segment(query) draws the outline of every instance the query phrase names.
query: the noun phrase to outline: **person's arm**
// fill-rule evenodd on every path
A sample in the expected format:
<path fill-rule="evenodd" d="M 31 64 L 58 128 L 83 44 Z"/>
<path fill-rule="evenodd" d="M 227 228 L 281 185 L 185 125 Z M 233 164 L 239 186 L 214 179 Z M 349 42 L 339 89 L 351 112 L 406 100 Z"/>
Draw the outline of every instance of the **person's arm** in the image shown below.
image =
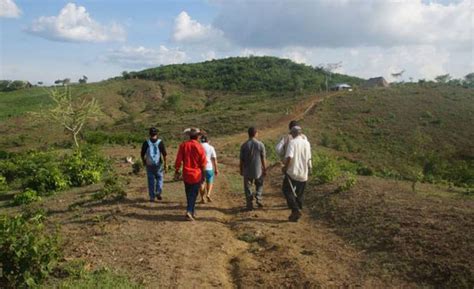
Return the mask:
<path fill-rule="evenodd" d="M 244 166 L 244 148 L 242 145 L 240 152 L 240 160 L 239 165 L 240 175 L 243 176 Z"/>
<path fill-rule="evenodd" d="M 308 163 L 308 170 L 311 175 L 312 172 L 312 157 L 311 146 L 309 142 L 308 143 L 308 156 L 309 154 Z"/>
<path fill-rule="evenodd" d="M 166 148 L 163 141 L 161 141 L 159 145 L 159 149 L 163 159 L 164 172 L 167 173 L 167 155 Z"/>
<path fill-rule="evenodd" d="M 264 144 L 262 143 L 261 155 L 262 171 L 262 176 L 266 177 L 266 152 Z"/>
<path fill-rule="evenodd" d="M 199 144 L 200 158 L 201 167 L 202 181 L 206 180 L 205 179 L 205 174 L 207 163 L 207 159 L 206 154 L 204 148 L 200 145 Z"/>
<path fill-rule="evenodd" d="M 213 149 L 212 152 L 211 156 L 211 160 L 216 177 L 219 173 L 217 165 L 217 159 L 215 149 Z"/>
<path fill-rule="evenodd" d="M 291 161 L 294 156 L 294 146 L 292 142 L 289 142 L 286 151 L 285 158 L 283 162 L 283 165 L 282 170 L 283 174 L 286 174 L 288 167 Z"/>
<path fill-rule="evenodd" d="M 179 176 L 179 170 L 180 170 L 183 159 L 183 151 L 182 153 L 183 148 L 183 144 L 182 143 L 179 147 L 178 152 L 176 157 L 175 166 L 175 178 L 176 180 Z"/>
<path fill-rule="evenodd" d="M 282 137 L 278 143 L 276 145 L 275 149 L 277 153 L 280 157 L 284 157 L 285 152 L 284 151 L 285 141 L 285 137 Z"/>
<path fill-rule="evenodd" d="M 148 148 L 148 142 L 146 141 L 142 144 L 141 153 L 141 159 L 144 166 L 146 165 L 146 160 L 145 158 L 146 152 Z"/>

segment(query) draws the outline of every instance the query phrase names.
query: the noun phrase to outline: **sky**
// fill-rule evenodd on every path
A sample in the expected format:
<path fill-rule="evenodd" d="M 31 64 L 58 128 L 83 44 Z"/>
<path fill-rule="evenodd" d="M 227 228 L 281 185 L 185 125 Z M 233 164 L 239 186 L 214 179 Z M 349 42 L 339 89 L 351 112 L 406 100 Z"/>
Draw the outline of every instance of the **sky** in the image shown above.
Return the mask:
<path fill-rule="evenodd" d="M 90 81 L 98 81 L 120 75 L 124 71 L 134 71 L 161 65 L 198 62 L 234 56 L 267 55 L 280 57 L 313 66 L 326 66 L 332 63 L 341 63 L 336 71 L 365 78 L 383 76 L 390 81 L 397 80 L 391 74 L 404 71 L 400 80 L 432 79 L 439 75 L 448 73 L 457 78 L 474 71 L 474 0 L 237 0 L 87 0 L 77 1 L 47 0 L 0 0 L 0 79 L 19 79 L 48 84 L 57 79 L 69 78 L 75 82 L 85 74 Z"/>

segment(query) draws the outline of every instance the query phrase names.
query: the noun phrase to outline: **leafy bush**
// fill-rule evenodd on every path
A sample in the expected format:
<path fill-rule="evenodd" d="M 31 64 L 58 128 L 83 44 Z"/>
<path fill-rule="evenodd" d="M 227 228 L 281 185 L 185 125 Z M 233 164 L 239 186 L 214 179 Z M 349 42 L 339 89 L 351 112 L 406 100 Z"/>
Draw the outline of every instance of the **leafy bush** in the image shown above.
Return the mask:
<path fill-rule="evenodd" d="M 58 244 L 59 244 L 57 235 L 46 231 L 43 224 L 43 214 L 37 214 L 32 216 L 28 216 L 22 215 L 13 217 L 4 215 L 0 216 L 0 260 L 3 273 L 0 277 L 0 283 L 7 288 L 31 288 L 41 283 L 49 274 L 55 266 L 60 255 Z"/>
<path fill-rule="evenodd" d="M 32 173 L 33 174 L 27 176 L 23 179 L 22 184 L 23 188 L 29 188 L 37 191 L 41 195 L 49 195 L 54 192 L 59 191 L 65 189 L 69 187 L 69 179 L 65 176 L 56 163 L 46 163 L 41 167 L 37 168 L 36 172 Z"/>
<path fill-rule="evenodd" d="M 72 154 L 65 157 L 63 167 L 64 172 L 68 177 L 72 186 L 82 186 L 91 184 L 99 182 L 102 178 L 103 174 L 105 170 L 108 166 L 107 160 L 99 154 L 97 150 L 91 147 L 85 147 L 87 148 L 76 149 Z"/>
<path fill-rule="evenodd" d="M 14 196 L 13 203 L 15 205 L 20 205 L 27 204 L 41 200 L 41 198 L 35 190 L 30 189 L 26 189 L 26 190 Z"/>
<path fill-rule="evenodd" d="M 114 174 L 110 174 L 104 181 L 104 185 L 103 189 L 93 194 L 92 197 L 93 199 L 98 200 L 112 199 L 117 200 L 122 199 L 126 197 L 126 193 L 124 187 L 123 182 L 118 175 Z"/>
<path fill-rule="evenodd" d="M 338 187 L 336 190 L 336 192 L 347 192 L 354 187 L 357 182 L 357 179 L 355 175 L 351 173 L 347 172 L 346 174 L 345 172 L 345 176 L 342 182 Z"/>
<path fill-rule="evenodd" d="M 142 161 L 137 159 L 137 161 L 136 159 L 132 166 L 132 173 L 136 175 L 139 174 L 141 170 L 142 170 L 144 166 L 143 167 L 143 163 Z"/>
<path fill-rule="evenodd" d="M 340 169 L 336 161 L 328 156 L 323 154 L 313 154 L 313 166 L 312 173 L 313 171 L 313 176 L 317 183 L 322 184 L 334 181 L 340 174 Z"/>

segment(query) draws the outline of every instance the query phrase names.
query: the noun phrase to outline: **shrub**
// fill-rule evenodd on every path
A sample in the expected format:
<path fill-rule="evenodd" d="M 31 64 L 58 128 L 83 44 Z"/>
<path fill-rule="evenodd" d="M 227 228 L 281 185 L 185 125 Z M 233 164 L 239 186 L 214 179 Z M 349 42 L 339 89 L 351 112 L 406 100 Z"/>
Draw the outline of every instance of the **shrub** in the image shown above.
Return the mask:
<path fill-rule="evenodd" d="M 142 170 L 144 166 L 143 167 L 143 163 L 142 161 L 137 159 L 137 161 L 136 159 L 132 166 L 132 170 L 133 174 L 137 175 L 138 174 L 139 174 L 141 170 Z"/>
<path fill-rule="evenodd" d="M 336 161 L 332 159 L 328 156 L 323 154 L 314 154 L 313 159 L 313 175 L 317 183 L 322 184 L 326 183 L 331 182 L 337 178 L 340 174 L 340 169 Z"/>
<path fill-rule="evenodd" d="M 13 203 L 15 205 L 20 205 L 27 204 L 41 200 L 41 198 L 35 190 L 30 189 L 26 189 L 26 190 L 14 196 Z"/>
<path fill-rule="evenodd" d="M 108 166 L 107 160 L 99 154 L 97 150 L 91 147 L 85 147 L 87 148 L 78 149 L 74 151 L 71 155 L 65 157 L 64 162 L 63 169 L 65 173 L 68 177 L 72 186 L 82 186 L 91 184 L 99 182 L 102 178 L 103 174 L 105 170 Z"/>
<path fill-rule="evenodd" d="M 347 172 L 345 175 L 344 179 L 341 184 L 340 184 L 336 190 L 336 192 L 347 192 L 354 187 L 357 182 L 357 179 L 355 175 L 351 173 Z"/>
<path fill-rule="evenodd" d="M 13 217 L 4 215 L 0 217 L 0 260 L 3 273 L 0 277 L 0 284 L 5 284 L 5 288 L 31 288 L 36 286 L 42 282 L 49 274 L 55 266 L 60 255 L 57 235 L 46 231 L 43 224 L 43 214 L 37 214 L 32 216 L 21 215 Z"/>
<path fill-rule="evenodd" d="M 122 199 L 126 197 L 126 191 L 125 193 L 123 182 L 119 176 L 115 174 L 111 174 L 111 175 L 107 177 L 104 181 L 104 185 L 103 189 L 93 194 L 92 197 L 95 200 L 99 200 L 112 199 L 117 200 Z"/>
<path fill-rule="evenodd" d="M 29 188 L 37 191 L 41 195 L 49 195 L 54 192 L 59 191 L 65 189 L 69 186 L 69 182 L 67 178 L 60 169 L 57 164 L 52 163 L 48 163 L 43 166 L 38 168 L 35 173 L 32 174 L 25 177 L 22 182 L 22 188 Z"/>

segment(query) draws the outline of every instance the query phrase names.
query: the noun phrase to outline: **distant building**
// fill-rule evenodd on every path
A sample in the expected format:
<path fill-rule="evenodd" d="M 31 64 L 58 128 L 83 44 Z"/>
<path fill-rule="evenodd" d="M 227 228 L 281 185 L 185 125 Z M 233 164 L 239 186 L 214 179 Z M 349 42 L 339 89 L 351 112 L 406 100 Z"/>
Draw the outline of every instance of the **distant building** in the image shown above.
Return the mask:
<path fill-rule="evenodd" d="M 362 88 L 366 88 L 383 87 L 389 87 L 389 83 L 382 77 L 374 77 L 376 78 L 371 78 L 367 80 L 363 85 L 362 83 Z"/>
<path fill-rule="evenodd" d="M 330 88 L 333 91 L 340 91 L 345 90 L 352 91 L 352 87 L 348 84 L 344 83 L 338 83 L 340 84 L 336 84 Z"/>

